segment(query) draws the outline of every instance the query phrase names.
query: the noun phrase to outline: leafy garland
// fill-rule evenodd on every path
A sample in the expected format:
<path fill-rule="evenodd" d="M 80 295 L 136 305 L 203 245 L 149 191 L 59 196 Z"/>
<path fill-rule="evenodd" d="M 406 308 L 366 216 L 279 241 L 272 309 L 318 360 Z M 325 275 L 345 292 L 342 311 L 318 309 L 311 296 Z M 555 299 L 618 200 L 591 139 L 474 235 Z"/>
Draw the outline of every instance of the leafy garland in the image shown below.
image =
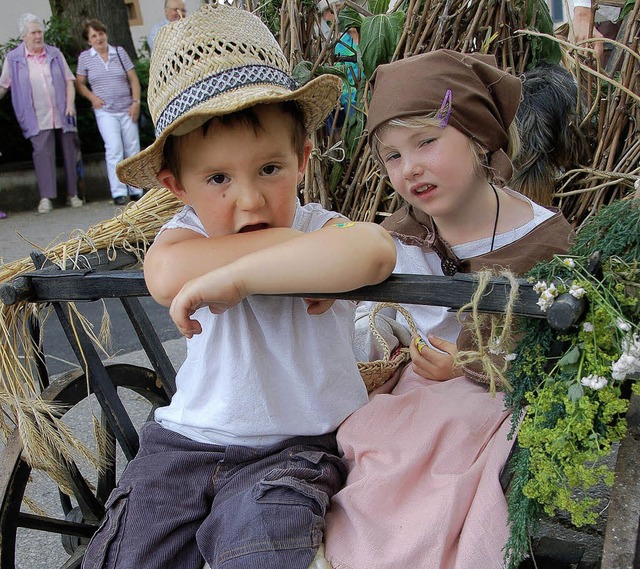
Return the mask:
<path fill-rule="evenodd" d="M 516 356 L 506 375 L 514 390 L 507 393 L 507 401 L 513 407 L 512 430 L 518 429 L 518 448 L 510 464 L 513 476 L 508 501 L 511 534 L 504 551 L 508 568 L 515 569 L 528 553 L 530 536 L 535 530 L 541 514 L 553 515 L 560 510 L 568 513 L 576 526 L 596 523 L 599 501 L 586 492 L 601 482 L 612 486 L 614 476 L 603 460 L 626 433 L 624 414 L 628 408 L 629 384 L 633 393 L 640 393 L 640 370 L 640 199 L 617 201 L 601 208 L 581 230 L 569 254 L 554 257 L 551 261 L 536 265 L 527 276 L 540 296 L 538 304 L 545 312 L 563 293 L 586 302 L 586 310 L 580 324 L 563 333 L 552 330 L 545 320 L 531 320 L 521 322 L 522 337 L 515 351 Z M 594 271 L 592 256 L 597 251 L 600 256 L 600 267 Z"/>

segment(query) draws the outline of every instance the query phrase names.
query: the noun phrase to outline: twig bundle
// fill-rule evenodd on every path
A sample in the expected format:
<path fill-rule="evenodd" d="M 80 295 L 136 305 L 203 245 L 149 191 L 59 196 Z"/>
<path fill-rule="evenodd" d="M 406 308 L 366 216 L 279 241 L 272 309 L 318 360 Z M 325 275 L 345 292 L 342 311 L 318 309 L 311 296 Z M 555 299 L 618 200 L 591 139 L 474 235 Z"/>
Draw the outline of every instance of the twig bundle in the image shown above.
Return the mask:
<path fill-rule="evenodd" d="M 471 52 L 494 53 L 501 67 L 519 75 L 545 56 L 540 40 L 556 41 L 562 48 L 564 64 L 575 76 L 579 86 L 579 97 L 587 113 L 580 127 L 592 146 L 592 157 L 584 163 L 571 165 L 566 171 L 555 172 L 556 183 L 552 198 L 575 226 L 581 225 L 591 213 L 602 205 L 630 193 L 640 174 L 640 139 L 637 126 L 640 122 L 640 100 L 638 40 L 640 35 L 640 7 L 638 3 L 627 17 L 622 42 L 613 44 L 623 51 L 605 70 L 596 60 L 593 49 L 583 46 L 577 47 L 536 29 L 536 2 L 532 0 L 516 3 L 505 0 L 409 0 L 397 6 L 406 6 L 405 24 L 393 60 L 442 48 Z M 318 152 L 309 167 L 304 198 L 340 211 L 354 220 L 379 221 L 398 207 L 399 203 L 387 181 L 383 178 L 363 139 L 341 165 L 326 160 L 319 166 L 313 163 L 344 134 L 344 130 L 319 140 Z M 282 6 L 280 40 L 293 65 L 304 59 L 312 62 L 314 70 L 330 65 L 333 50 L 338 34 L 335 30 L 325 39 L 318 31 L 318 16 L 313 6 L 291 0 L 284 0 Z M 366 114 L 367 84 L 360 87 L 364 95 L 358 112 Z M 346 6 L 357 7 L 348 0 Z M 335 179 L 327 188 L 329 178 Z"/>

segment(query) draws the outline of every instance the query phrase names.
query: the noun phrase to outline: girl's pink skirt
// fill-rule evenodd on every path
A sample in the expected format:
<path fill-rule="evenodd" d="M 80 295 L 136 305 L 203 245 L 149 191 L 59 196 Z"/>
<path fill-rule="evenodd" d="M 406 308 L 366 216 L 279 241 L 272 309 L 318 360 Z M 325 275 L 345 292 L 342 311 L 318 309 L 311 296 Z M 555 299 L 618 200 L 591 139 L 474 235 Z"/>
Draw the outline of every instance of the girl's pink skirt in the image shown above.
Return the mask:
<path fill-rule="evenodd" d="M 423 380 L 407 366 L 392 393 L 375 395 L 371 401 L 348 418 L 339 428 L 338 439 L 350 470 L 346 487 L 334 496 L 328 516 L 325 537 L 327 559 L 335 569 L 493 569 L 503 567 L 503 549 L 508 537 L 506 500 L 499 482 L 499 474 L 506 461 L 513 441 L 507 438 L 511 424 L 509 411 L 504 411 L 503 394 L 490 395 L 486 387 L 462 377 L 443 382 Z"/>

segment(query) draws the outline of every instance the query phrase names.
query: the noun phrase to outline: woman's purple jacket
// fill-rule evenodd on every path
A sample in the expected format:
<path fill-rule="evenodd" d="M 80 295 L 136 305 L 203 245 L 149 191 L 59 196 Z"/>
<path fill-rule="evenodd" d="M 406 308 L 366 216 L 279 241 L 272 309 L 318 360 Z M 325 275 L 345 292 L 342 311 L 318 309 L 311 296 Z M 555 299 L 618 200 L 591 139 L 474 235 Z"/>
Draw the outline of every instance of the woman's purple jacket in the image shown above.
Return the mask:
<path fill-rule="evenodd" d="M 7 61 L 10 66 L 11 86 L 11 98 L 15 114 L 25 138 L 31 138 L 39 133 L 39 128 L 33 104 L 33 96 L 25 50 L 24 42 L 7 54 Z M 49 45 L 45 45 L 45 56 L 50 68 L 55 94 L 56 106 L 62 119 L 65 115 L 66 105 L 66 84 L 64 62 L 64 57 L 59 49 Z M 63 120 L 63 132 L 70 132 L 75 130 L 74 126 Z"/>

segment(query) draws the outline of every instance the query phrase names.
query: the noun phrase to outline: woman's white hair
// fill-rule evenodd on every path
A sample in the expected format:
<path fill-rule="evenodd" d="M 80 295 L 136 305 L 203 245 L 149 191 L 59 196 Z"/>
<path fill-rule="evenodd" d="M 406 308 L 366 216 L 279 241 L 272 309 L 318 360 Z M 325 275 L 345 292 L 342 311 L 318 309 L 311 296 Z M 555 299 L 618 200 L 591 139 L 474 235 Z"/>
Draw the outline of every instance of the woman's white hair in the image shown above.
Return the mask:
<path fill-rule="evenodd" d="M 35 15 L 31 13 L 23 13 L 18 20 L 18 26 L 20 37 L 24 37 L 27 32 L 27 23 L 37 23 L 41 28 L 44 32 L 44 23 L 42 19 Z"/>

